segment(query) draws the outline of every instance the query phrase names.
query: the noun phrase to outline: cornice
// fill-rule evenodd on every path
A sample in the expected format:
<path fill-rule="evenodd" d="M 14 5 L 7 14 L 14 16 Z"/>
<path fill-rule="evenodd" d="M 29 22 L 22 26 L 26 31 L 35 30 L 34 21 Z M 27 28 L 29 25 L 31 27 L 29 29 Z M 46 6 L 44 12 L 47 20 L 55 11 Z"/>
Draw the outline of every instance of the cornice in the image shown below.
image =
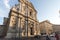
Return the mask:
<path fill-rule="evenodd" d="M 23 17 L 28 17 L 24 15 L 20 13 L 13 10 L 11 10 L 11 12 L 15 12 L 16 14 L 21 15 L 22 15 Z M 38 21 L 29 17 L 27 18 L 29 18 L 34 21 L 37 22 L 38 22 Z M 11 16 L 11 15 L 10 14 L 10 16 Z"/>

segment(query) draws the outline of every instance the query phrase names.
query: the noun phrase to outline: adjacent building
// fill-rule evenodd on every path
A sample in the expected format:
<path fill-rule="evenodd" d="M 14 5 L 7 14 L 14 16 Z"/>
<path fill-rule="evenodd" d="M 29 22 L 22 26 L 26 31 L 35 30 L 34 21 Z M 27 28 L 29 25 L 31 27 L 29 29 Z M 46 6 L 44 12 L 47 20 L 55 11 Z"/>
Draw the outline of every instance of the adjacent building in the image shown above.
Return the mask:
<path fill-rule="evenodd" d="M 53 26 L 48 20 L 44 20 L 46 21 L 40 22 L 40 27 L 41 35 L 51 35 L 49 34 L 53 33 L 53 29 L 52 26 Z"/>
<path fill-rule="evenodd" d="M 9 22 L 8 18 L 4 17 L 3 25 L 0 25 L 0 38 L 3 37 L 5 37 L 7 35 L 8 27 L 8 20 Z"/>
<path fill-rule="evenodd" d="M 5 27 L 6 29 L 5 25 L 0 25 L 0 38 L 5 37 L 6 36 L 6 32 Z"/>
<path fill-rule="evenodd" d="M 6 25 L 9 18 L 4 17 L 3 24 L 4 25 Z"/>
<path fill-rule="evenodd" d="M 53 24 L 53 31 L 56 32 L 60 32 L 60 25 L 57 25 Z"/>

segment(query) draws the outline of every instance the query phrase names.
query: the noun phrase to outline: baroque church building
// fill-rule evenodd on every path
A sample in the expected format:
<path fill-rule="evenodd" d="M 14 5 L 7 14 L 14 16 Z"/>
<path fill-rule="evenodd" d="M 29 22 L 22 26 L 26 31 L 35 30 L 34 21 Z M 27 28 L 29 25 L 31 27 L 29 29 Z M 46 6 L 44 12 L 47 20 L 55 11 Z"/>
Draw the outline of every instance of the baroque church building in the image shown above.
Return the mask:
<path fill-rule="evenodd" d="M 10 9 L 9 18 L 8 27 L 9 25 L 7 36 L 8 38 L 8 36 L 13 37 L 17 37 L 30 36 L 40 35 L 40 30 L 39 23 L 37 19 L 37 12 L 34 7 L 32 3 L 30 2 L 28 1 L 30 0 L 18 0 L 19 2 L 20 3 L 14 6 Z"/>

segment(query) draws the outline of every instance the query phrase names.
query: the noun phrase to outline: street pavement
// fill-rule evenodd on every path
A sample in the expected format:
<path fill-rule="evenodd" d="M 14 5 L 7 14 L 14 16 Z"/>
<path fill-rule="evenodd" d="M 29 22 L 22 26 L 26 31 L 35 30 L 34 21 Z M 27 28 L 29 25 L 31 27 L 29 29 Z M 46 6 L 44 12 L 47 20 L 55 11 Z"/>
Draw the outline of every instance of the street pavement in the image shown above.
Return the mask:
<path fill-rule="evenodd" d="M 21 38 L 0 38 L 0 40 L 46 40 L 46 37 L 44 36 L 40 36 L 42 37 L 36 38 L 32 37 L 26 38 L 25 37 Z M 56 38 L 54 37 L 50 37 L 51 40 L 56 40 Z"/>

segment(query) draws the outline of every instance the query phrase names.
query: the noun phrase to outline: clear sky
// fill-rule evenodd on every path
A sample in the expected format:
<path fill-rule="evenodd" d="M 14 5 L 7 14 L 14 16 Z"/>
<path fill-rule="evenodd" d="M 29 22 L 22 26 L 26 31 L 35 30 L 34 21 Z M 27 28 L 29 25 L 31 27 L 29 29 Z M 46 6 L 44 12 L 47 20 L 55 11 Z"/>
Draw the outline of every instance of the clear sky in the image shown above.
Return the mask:
<path fill-rule="evenodd" d="M 59 13 L 60 7 L 60 0 L 30 0 L 33 4 L 35 8 L 37 11 L 37 18 L 40 22 L 45 20 L 49 20 L 51 23 L 56 24 L 60 24 L 60 17 Z M 3 22 L 3 17 L 8 17 L 9 12 L 11 7 L 15 5 L 16 4 L 18 4 L 18 0 L 0 0 L 0 24 L 4 23 Z"/>

